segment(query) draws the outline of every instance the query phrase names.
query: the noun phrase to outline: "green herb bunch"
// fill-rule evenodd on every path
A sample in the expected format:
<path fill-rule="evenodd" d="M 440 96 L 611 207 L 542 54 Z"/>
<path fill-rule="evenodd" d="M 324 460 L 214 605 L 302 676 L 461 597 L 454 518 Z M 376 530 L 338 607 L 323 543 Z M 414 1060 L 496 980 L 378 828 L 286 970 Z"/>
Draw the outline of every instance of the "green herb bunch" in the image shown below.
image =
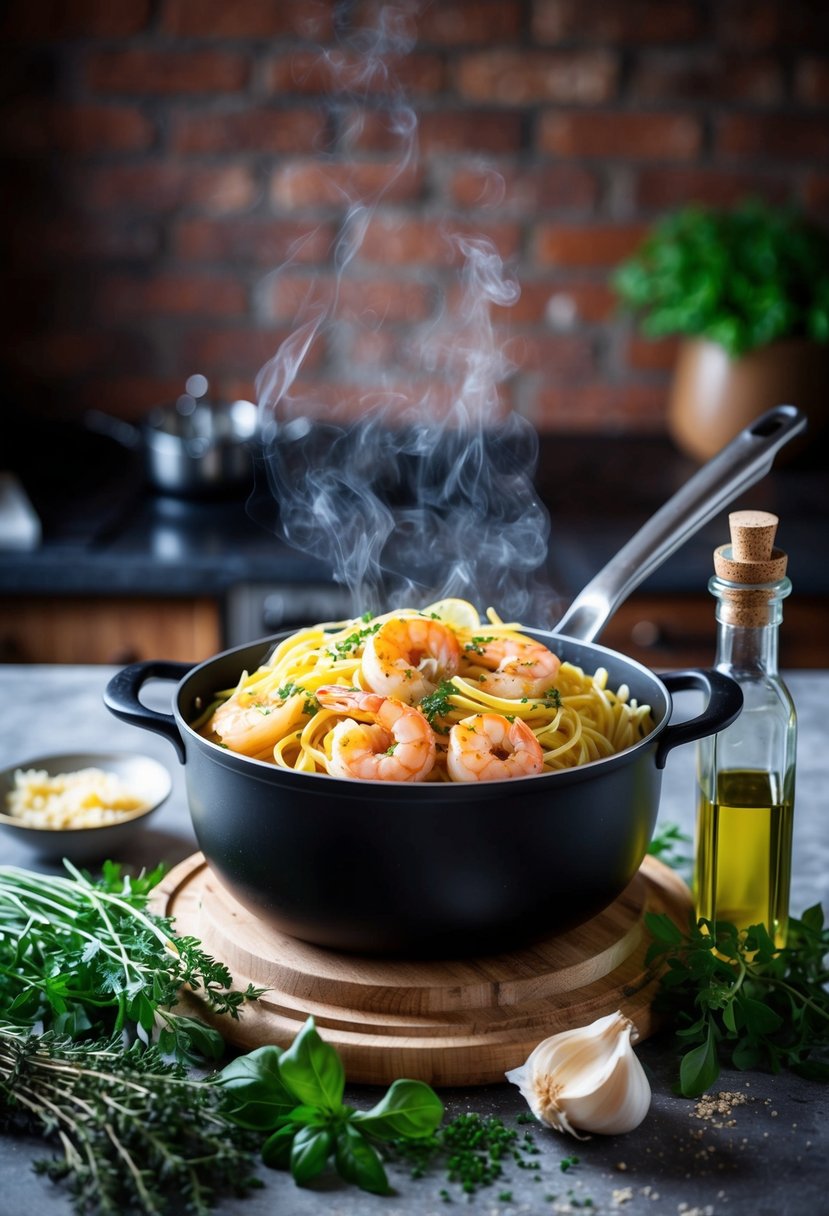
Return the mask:
<path fill-rule="evenodd" d="M 731 923 L 701 919 L 684 934 L 667 914 L 646 914 L 646 923 L 654 939 L 645 961 L 666 964 L 653 1008 L 669 1015 L 682 1046 L 678 1087 L 683 1096 L 696 1097 L 712 1087 L 719 1074 L 722 1062 L 738 1069 L 765 1069 L 776 1073 L 785 1067 L 812 1079 L 829 1080 L 829 972 L 826 966 L 829 938 L 821 906 L 814 905 L 800 919 L 790 918 L 787 945 L 778 949 L 762 924 L 741 932 Z"/>
<path fill-rule="evenodd" d="M 36 1162 L 35 1168 L 54 1180 L 67 1182 L 77 1214 L 96 1212 L 104 1216 L 205 1214 L 219 1194 L 243 1194 L 251 1185 L 260 1185 L 253 1176 L 255 1153 L 252 1137 L 229 1120 L 224 1110 L 224 1096 L 218 1085 L 186 1077 L 183 1066 L 163 1060 L 157 1048 L 135 1043 L 126 1051 L 119 1043 L 93 1042 L 78 1043 L 55 1034 L 33 1035 L 7 1023 L 0 1023 L 0 1126 L 7 1130 L 40 1131 L 59 1145 L 60 1155 Z"/>
<path fill-rule="evenodd" d="M 358 1111 L 344 1104 L 345 1069 L 336 1050 L 322 1040 L 310 1016 L 288 1050 L 266 1045 L 230 1062 L 217 1077 L 226 1094 L 228 1115 L 241 1126 L 266 1134 L 260 1154 L 268 1167 L 290 1170 L 297 1184 L 304 1185 L 322 1173 L 331 1158 L 340 1177 L 371 1193 L 388 1194 L 390 1188 L 379 1147 L 384 1142 L 416 1141 L 430 1137 L 443 1118 L 443 1105 L 432 1089 L 423 1082 L 403 1079 L 394 1082 L 380 1101 L 368 1111 Z"/>
<path fill-rule="evenodd" d="M 163 876 L 163 867 L 137 877 L 126 876 L 119 865 L 106 861 L 101 878 L 94 880 L 65 861 L 68 876 L 52 876 L 0 865 L 0 1019 L 30 1029 L 36 1024 L 72 1039 L 134 1036 L 182 1059 L 204 1057 L 219 1059 L 225 1048 L 220 1034 L 201 1022 L 174 1010 L 182 986 L 190 986 L 213 1011 L 238 1017 L 241 1004 L 262 994 L 260 989 L 233 990 L 229 969 L 209 956 L 195 938 L 175 935 L 171 921 L 147 911 L 150 893 Z"/>
<path fill-rule="evenodd" d="M 701 337 L 720 344 L 733 358 L 782 338 L 808 338 L 821 343 L 829 342 L 829 234 L 790 209 L 778 209 L 751 199 L 729 211 L 692 205 L 664 217 L 646 237 L 637 251 L 618 268 L 611 281 L 622 304 L 640 316 L 643 334 L 655 338 L 671 335 Z"/>

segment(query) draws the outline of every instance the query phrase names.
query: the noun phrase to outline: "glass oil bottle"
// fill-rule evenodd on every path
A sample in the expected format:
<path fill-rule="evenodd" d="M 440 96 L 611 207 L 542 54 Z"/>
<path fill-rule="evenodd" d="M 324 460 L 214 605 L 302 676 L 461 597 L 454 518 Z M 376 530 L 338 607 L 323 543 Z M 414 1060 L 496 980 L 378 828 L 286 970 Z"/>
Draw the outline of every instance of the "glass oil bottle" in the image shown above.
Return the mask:
<path fill-rule="evenodd" d="M 741 929 L 763 922 L 778 948 L 785 945 L 788 924 L 796 759 L 796 714 L 793 700 L 778 671 L 778 638 L 783 599 L 791 592 L 791 581 L 786 577 L 787 555 L 774 547 L 778 517 L 762 511 L 740 511 L 729 514 L 731 544 L 721 545 L 714 553 L 715 574 L 708 583 L 715 600 L 718 629 L 715 666 L 738 682 L 744 695 L 744 708 L 734 724 L 697 744 L 698 795 L 694 889 L 697 917 L 731 922 Z"/>

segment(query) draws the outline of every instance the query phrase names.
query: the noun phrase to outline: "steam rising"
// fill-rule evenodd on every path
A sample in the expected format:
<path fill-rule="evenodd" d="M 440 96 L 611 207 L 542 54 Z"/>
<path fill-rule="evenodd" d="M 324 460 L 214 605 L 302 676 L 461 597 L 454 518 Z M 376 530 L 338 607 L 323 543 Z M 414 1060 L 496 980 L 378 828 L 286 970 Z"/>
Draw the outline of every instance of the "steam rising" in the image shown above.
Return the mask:
<path fill-rule="evenodd" d="M 533 487 L 539 440 L 528 420 L 504 407 L 499 389 L 512 369 L 494 337 L 491 306 L 509 306 L 518 299 L 519 287 L 488 240 L 445 232 L 447 263 L 457 269 L 435 323 L 412 339 L 405 362 L 420 372 L 408 376 L 427 385 L 356 381 L 331 400 L 324 384 L 301 375 L 316 343 L 336 351 L 338 327 L 347 324 L 371 332 L 382 322 L 372 310 L 344 304 L 343 285 L 358 279 L 357 258 L 376 208 L 394 181 L 417 162 L 417 122 L 396 84 L 388 63 L 410 47 L 405 10 L 386 8 L 373 38 L 328 65 L 337 70 L 337 97 L 353 125 L 354 104 L 382 91 L 383 117 L 400 150 L 384 184 L 371 198 L 349 195 L 332 253 L 333 286 L 312 282 L 297 316 L 294 330 L 260 372 L 256 383 L 268 491 L 278 503 L 278 528 L 285 542 L 331 566 L 336 580 L 350 590 L 353 614 L 421 604 L 449 595 L 465 597 L 481 607 L 491 604 L 504 616 L 537 625 L 552 624 L 555 607 L 544 574 L 550 520 Z M 339 386 L 348 377 L 339 369 L 334 375 Z"/>

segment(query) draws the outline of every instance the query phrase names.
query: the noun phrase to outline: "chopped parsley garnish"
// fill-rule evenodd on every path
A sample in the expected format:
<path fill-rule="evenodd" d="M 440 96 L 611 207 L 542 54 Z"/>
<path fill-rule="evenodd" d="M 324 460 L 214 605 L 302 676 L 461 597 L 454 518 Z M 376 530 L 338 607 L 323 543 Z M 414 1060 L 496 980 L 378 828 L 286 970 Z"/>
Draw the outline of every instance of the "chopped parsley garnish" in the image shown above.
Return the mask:
<path fill-rule="evenodd" d="M 481 655 L 485 653 L 483 647 L 495 640 L 494 636 L 474 636 L 469 643 L 464 644 L 464 650 L 470 652 Z"/>
<path fill-rule="evenodd" d="M 329 648 L 329 654 L 336 658 L 342 658 L 360 647 L 365 638 L 375 633 L 380 629 L 382 622 L 377 622 L 364 629 L 355 631 Z"/>
<path fill-rule="evenodd" d="M 453 708 L 449 698 L 457 692 L 454 686 L 450 681 L 441 681 L 437 688 L 420 701 L 419 708 L 431 725 L 435 728 L 435 719 L 446 718 Z"/>

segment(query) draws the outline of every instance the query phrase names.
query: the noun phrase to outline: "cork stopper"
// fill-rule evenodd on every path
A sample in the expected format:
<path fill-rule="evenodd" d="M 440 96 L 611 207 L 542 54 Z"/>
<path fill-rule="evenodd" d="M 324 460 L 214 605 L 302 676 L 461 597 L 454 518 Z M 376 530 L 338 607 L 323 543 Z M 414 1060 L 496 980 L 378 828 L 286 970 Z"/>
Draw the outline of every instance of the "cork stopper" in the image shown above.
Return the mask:
<path fill-rule="evenodd" d="M 714 553 L 714 567 L 719 578 L 734 584 L 742 584 L 727 593 L 724 599 L 728 607 L 727 618 L 734 624 L 746 626 L 761 626 L 768 623 L 769 594 L 757 586 L 776 582 L 785 577 L 787 565 L 787 553 L 773 546 L 779 521 L 777 516 L 769 512 L 754 510 L 743 510 L 729 513 L 731 543 L 718 547 Z"/>

